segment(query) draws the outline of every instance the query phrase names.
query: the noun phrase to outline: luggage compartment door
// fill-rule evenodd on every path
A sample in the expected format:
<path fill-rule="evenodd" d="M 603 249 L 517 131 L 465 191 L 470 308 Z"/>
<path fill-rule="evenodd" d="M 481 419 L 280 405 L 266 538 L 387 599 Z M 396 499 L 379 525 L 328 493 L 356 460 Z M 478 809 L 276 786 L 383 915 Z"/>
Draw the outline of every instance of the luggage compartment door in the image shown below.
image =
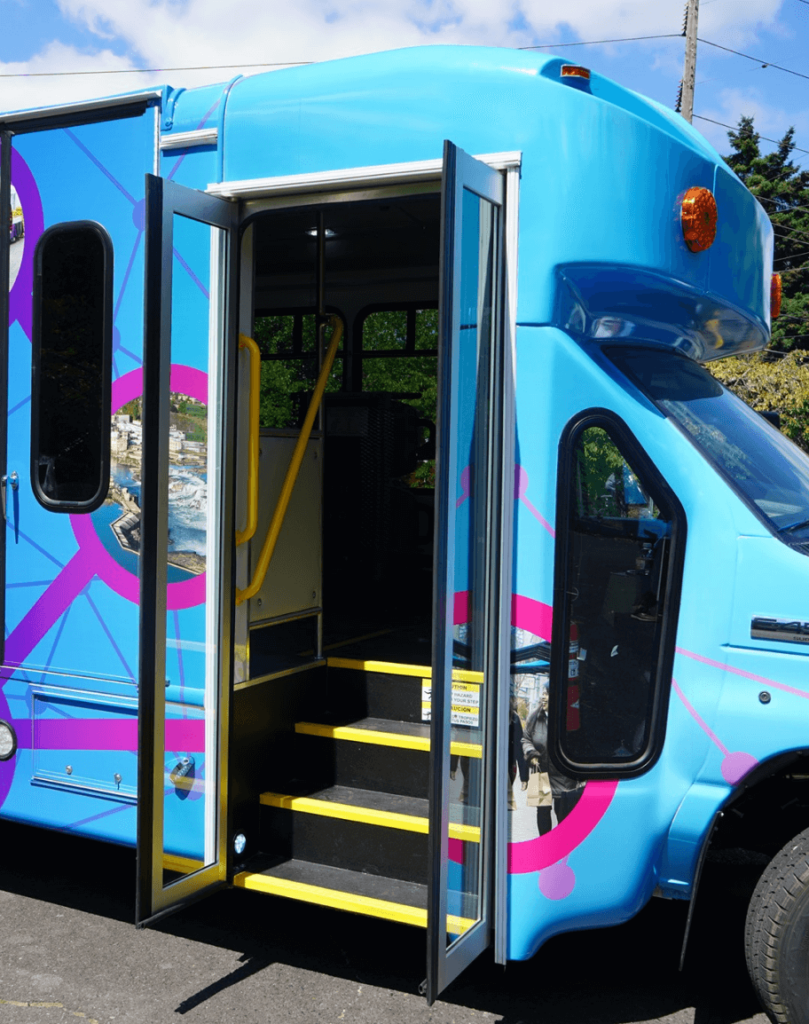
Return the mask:
<path fill-rule="evenodd" d="M 237 206 L 148 174 L 146 192 L 146 287 L 143 396 L 143 454 L 140 559 L 139 786 L 137 923 L 142 925 L 225 883 L 227 870 L 227 751 L 231 647 L 233 518 L 232 509 L 233 458 L 233 367 L 236 359 L 233 287 Z"/>

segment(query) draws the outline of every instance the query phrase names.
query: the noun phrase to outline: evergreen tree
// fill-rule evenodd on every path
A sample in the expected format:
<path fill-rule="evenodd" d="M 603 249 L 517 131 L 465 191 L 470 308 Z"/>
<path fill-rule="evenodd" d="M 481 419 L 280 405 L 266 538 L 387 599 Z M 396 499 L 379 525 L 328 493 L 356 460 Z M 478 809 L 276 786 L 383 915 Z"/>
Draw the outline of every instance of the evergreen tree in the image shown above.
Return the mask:
<path fill-rule="evenodd" d="M 789 128 L 774 152 L 764 155 L 760 151 L 760 138 L 754 127 L 753 118 L 742 116 L 737 129 L 728 133 L 733 152 L 724 159 L 761 203 L 772 221 L 775 237 L 774 270 L 782 275 L 783 297 L 780 317 L 773 324 L 771 347 L 776 350 L 809 349 L 809 171 L 800 170 L 790 158 L 794 149 L 794 128 Z"/>
<path fill-rule="evenodd" d="M 762 156 L 752 117 L 741 117 L 737 130 L 728 132 L 733 152 L 725 160 L 766 209 L 774 228 L 774 270 L 782 275 L 783 298 L 780 317 L 772 321 L 772 341 L 767 351 L 749 356 L 718 360 L 708 364 L 712 374 L 757 411 L 780 411 L 782 431 L 804 449 L 809 451 L 809 359 L 802 350 L 809 350 L 809 172 L 800 170 L 790 158 L 794 148 L 794 130 L 790 128 L 772 153 Z"/>

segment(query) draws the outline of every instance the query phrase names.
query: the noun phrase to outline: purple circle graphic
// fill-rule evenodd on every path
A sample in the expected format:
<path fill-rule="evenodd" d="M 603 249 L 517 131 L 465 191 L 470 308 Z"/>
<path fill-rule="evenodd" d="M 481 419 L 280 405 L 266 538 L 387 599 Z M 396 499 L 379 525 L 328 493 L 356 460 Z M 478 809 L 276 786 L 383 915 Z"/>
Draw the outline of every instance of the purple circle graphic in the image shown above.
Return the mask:
<path fill-rule="evenodd" d="M 13 757 L 5 761 L 0 761 L 0 808 L 3 805 L 8 795 L 13 779 L 17 756 L 17 752 Z M 3 680 L 0 684 L 0 718 L 13 725 L 14 725 L 9 706 L 2 692 L 2 686 L 9 680 Z"/>
<path fill-rule="evenodd" d="M 90 560 L 94 571 L 109 587 L 121 596 L 135 604 L 139 603 L 139 579 L 116 561 L 104 546 L 89 515 L 79 514 L 70 517 L 75 537 L 83 551 Z M 188 608 L 204 603 L 206 592 L 206 572 L 197 576 L 167 585 L 167 609 L 174 610 Z M 171 369 L 170 390 L 186 394 L 207 405 L 208 401 L 207 384 L 207 374 L 196 368 L 174 364 Z M 113 382 L 111 408 L 113 414 L 128 402 L 143 395 L 143 369 L 139 368 L 124 375 Z"/>
<path fill-rule="evenodd" d="M 12 149 L 11 158 L 11 177 L 22 206 L 25 223 L 24 249 L 18 274 L 9 294 L 10 311 L 9 324 L 19 321 L 21 327 L 30 341 L 32 330 L 32 302 L 34 253 L 36 244 L 44 229 L 44 218 L 41 198 L 34 178 L 26 162 L 16 150 Z"/>
<path fill-rule="evenodd" d="M 726 782 L 732 785 L 736 784 L 758 764 L 757 759 L 750 754 L 745 752 L 738 751 L 727 754 L 723 759 L 721 766 L 721 773 Z"/>
<path fill-rule="evenodd" d="M 569 896 L 575 886 L 575 874 L 573 870 L 567 863 L 565 859 L 539 871 L 538 885 L 540 890 L 545 897 L 551 900 L 562 900 Z"/>

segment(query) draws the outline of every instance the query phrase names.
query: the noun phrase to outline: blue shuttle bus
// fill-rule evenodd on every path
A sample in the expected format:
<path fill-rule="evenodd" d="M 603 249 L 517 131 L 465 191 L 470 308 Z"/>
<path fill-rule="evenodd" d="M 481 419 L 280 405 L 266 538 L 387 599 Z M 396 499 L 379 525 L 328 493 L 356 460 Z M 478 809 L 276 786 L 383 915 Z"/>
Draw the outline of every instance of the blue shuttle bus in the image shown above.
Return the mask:
<path fill-rule="evenodd" d="M 489 945 L 497 962 L 531 958 L 551 935 L 627 921 L 654 895 L 693 902 L 708 852 L 743 848 L 768 864 L 748 910 L 747 953 L 753 981 L 773 1021 L 809 1022 L 809 459 L 711 377 L 702 364 L 768 344 L 772 299 L 772 228 L 762 208 L 699 134 L 672 112 L 560 58 L 501 49 L 431 46 L 334 61 L 189 89 L 169 87 L 0 116 L 0 209 L 8 209 L 12 186 L 25 212 L 26 242 L 13 286 L 1 296 L 0 468 L 5 529 L 0 535 L 4 628 L 0 687 L 0 816 L 138 848 L 137 922 L 143 926 L 225 884 L 425 927 L 430 1001 Z M 9 276 L 10 237 L 1 234 L 0 273 Z"/>

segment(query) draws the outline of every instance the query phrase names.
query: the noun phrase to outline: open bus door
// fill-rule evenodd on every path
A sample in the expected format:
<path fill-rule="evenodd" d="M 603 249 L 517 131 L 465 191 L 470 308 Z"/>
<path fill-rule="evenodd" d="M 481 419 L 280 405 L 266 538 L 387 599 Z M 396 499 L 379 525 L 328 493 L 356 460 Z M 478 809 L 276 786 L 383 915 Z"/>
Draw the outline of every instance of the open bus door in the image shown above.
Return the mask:
<path fill-rule="evenodd" d="M 511 554 L 510 523 L 513 492 L 513 406 L 511 400 L 511 352 L 505 342 L 504 287 L 504 180 L 502 174 L 445 142 L 443 178 L 440 323 L 439 420 L 434 601 L 430 798 L 431 802 L 428 919 L 427 999 L 431 1004 L 443 989 L 493 941 L 495 911 L 505 898 L 505 803 L 507 770 L 502 723 L 508 722 Z M 462 692 L 473 691 L 471 727 L 460 708 Z M 479 829 L 479 842 L 456 838 L 462 828 Z M 505 929 L 497 927 L 498 960 Z"/>
<path fill-rule="evenodd" d="M 232 290 L 236 206 L 153 175 L 146 175 L 146 278 L 141 546 L 138 868 L 137 922 L 140 926 L 225 883 L 227 868 L 227 763 L 231 614 L 230 586 L 233 519 L 231 502 L 232 462 L 224 454 L 233 451 L 232 378 L 234 323 Z M 193 552 L 177 551 L 169 532 L 181 529 L 172 507 L 187 484 L 186 473 L 195 481 L 197 502 L 204 502 L 204 538 L 196 537 Z M 175 424 L 179 414 L 195 423 L 193 431 L 181 432 Z M 178 448 L 180 433 L 195 440 Z"/>

